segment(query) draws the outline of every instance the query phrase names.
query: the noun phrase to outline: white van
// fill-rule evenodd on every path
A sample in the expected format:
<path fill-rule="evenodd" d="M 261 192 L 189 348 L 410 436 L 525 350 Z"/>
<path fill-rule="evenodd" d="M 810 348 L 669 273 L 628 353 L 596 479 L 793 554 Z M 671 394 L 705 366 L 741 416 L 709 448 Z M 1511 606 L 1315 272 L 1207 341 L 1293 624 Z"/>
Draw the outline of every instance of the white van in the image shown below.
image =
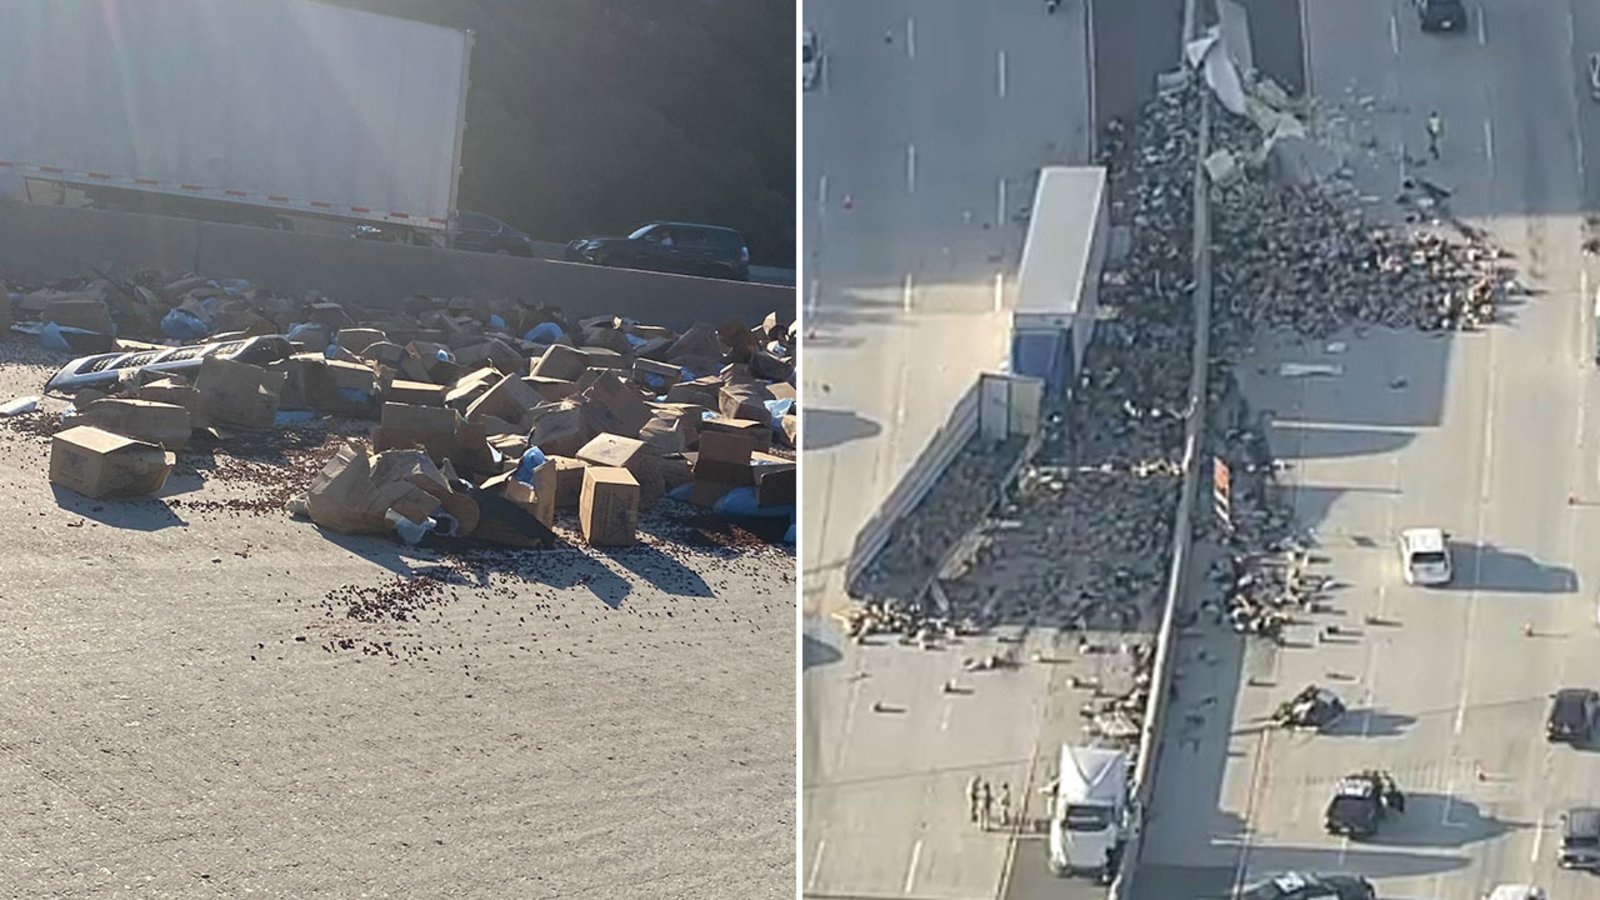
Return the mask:
<path fill-rule="evenodd" d="M 1413 528 L 1400 532 L 1398 543 L 1401 566 L 1406 583 L 1416 585 L 1435 586 L 1448 584 L 1452 577 L 1452 568 L 1446 533 L 1437 528 Z"/>

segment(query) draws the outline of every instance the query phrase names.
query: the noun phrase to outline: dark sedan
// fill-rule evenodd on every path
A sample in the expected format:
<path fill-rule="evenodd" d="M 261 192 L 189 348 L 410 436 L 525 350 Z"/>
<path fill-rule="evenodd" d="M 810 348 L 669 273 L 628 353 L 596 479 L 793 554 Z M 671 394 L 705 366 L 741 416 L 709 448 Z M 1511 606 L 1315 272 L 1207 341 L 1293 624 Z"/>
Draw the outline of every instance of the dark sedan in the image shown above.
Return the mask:
<path fill-rule="evenodd" d="M 565 257 L 568 261 L 706 277 L 725 278 L 742 281 L 749 280 L 749 250 L 740 232 L 723 227 L 671 222 L 653 222 L 637 229 L 625 238 L 603 237 L 580 238 L 567 244 Z"/>
<path fill-rule="evenodd" d="M 531 257 L 535 254 L 531 240 L 528 235 L 500 220 L 485 214 L 462 210 L 457 215 L 457 231 L 454 243 L 455 249 L 480 252 Z"/>
<path fill-rule="evenodd" d="M 1247 889 L 1240 896 L 1240 900 L 1376 900 L 1376 891 L 1372 884 L 1360 876 L 1340 874 L 1319 874 L 1290 872 L 1283 874 Z"/>

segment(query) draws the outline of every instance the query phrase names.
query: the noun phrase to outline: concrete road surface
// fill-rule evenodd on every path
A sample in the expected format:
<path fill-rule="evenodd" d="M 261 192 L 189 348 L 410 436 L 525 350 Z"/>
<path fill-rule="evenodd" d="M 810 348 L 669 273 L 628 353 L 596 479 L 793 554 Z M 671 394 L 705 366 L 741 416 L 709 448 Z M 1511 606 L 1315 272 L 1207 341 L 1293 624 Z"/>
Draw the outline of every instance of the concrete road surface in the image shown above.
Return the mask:
<path fill-rule="evenodd" d="M 1600 686 L 1600 635 L 1595 618 L 1600 520 L 1591 302 L 1594 275 L 1581 255 L 1581 210 L 1591 207 L 1597 108 L 1575 82 L 1586 48 L 1574 35 L 1595 35 L 1600 20 L 1562 2 L 1469 3 L 1473 21 L 1464 36 L 1421 35 L 1408 2 L 1312 0 L 1307 10 L 1311 89 L 1345 110 L 1372 148 L 1356 156 L 1364 187 L 1387 206 L 1404 174 L 1419 172 L 1455 190 L 1454 210 L 1490 232 L 1540 294 L 1508 309 L 1504 322 L 1482 333 L 1444 337 L 1386 333 L 1347 336 L 1343 353 L 1315 343 L 1265 342 L 1252 366 L 1251 403 L 1274 412 L 1273 450 L 1294 464 L 1289 477 L 1298 514 L 1316 533 L 1327 571 L 1343 584 L 1331 597 L 1334 611 L 1289 635 L 1294 647 L 1246 649 L 1215 631 L 1180 645 L 1180 699 L 1163 747 L 1161 772 L 1137 896 L 1151 900 L 1225 896 L 1233 886 L 1291 869 L 1354 871 L 1373 877 L 1385 898 L 1477 898 L 1498 882 L 1533 881 L 1561 898 L 1600 897 L 1600 880 L 1555 870 L 1554 855 L 1561 810 L 1600 795 L 1600 754 L 1543 741 L 1547 694 L 1562 686 Z M 1405 815 L 1370 842 L 1355 844 L 1324 835 L 1319 820 L 1335 778 L 1364 765 L 1388 768 L 1410 795 Z M 1260 727 L 1273 705 L 1311 681 L 1342 693 L 1354 714 L 1331 736 L 1293 736 Z M 1406 586 L 1401 579 L 1392 536 L 1413 526 L 1439 526 L 1451 534 L 1456 581 L 1442 590 Z M 1342 363 L 1341 377 L 1292 380 L 1264 376 L 1282 360 Z M 1447 130 L 1440 161 L 1428 163 L 1423 122 L 1431 109 L 1441 113 Z M 1354 633 L 1319 642 L 1315 630 L 1330 623 Z"/>
<path fill-rule="evenodd" d="M 835 651 L 808 669 L 805 689 L 825 732 L 838 737 L 820 749 L 819 775 L 807 781 L 803 793 L 806 817 L 803 889 L 807 898 L 908 896 L 973 900 L 1003 897 L 1093 899 L 1106 893 L 1091 881 L 1052 878 L 1047 872 L 1040 821 L 1047 817 L 1046 800 L 1038 791 L 1054 777 L 1061 742 L 1082 737 L 1078 708 L 1090 700 L 1090 691 L 1074 687 L 1070 678 L 1099 679 L 1110 693 L 1128 688 L 1133 674 L 1127 655 L 1115 652 L 1079 654 L 1075 636 L 1009 631 L 1004 635 L 967 639 L 933 652 L 898 645 L 890 638 L 874 638 L 869 646 L 841 645 L 836 635 L 818 638 Z M 966 796 L 968 780 L 975 776 L 989 781 L 998 805 L 1001 785 L 1010 785 L 1016 821 L 1005 827 L 995 806 L 994 826 L 986 833 L 970 821 Z M 1008 653 L 1019 665 L 991 672 L 967 672 L 963 660 Z"/>
<path fill-rule="evenodd" d="M 804 582 L 807 606 L 814 614 L 843 600 L 842 574 L 857 532 L 893 488 L 981 371 L 999 368 L 1007 353 L 1002 312 L 1025 230 L 1012 216 L 1031 201 L 1035 171 L 1043 164 L 1086 161 L 1090 139 L 1086 16 L 1080 3 L 1047 17 L 1041 3 L 982 4 L 896 1 L 861 4 L 826 0 L 808 5 L 807 16 L 824 49 L 821 85 L 804 98 L 803 190 L 806 213 L 803 293 L 808 329 L 804 389 L 807 395 L 806 456 Z"/>

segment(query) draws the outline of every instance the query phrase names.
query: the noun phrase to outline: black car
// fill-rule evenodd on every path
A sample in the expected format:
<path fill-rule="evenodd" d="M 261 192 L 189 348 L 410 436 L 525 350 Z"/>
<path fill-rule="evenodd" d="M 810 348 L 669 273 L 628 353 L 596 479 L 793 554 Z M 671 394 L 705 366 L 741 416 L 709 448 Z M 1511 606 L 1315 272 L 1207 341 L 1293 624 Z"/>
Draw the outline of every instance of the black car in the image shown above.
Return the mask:
<path fill-rule="evenodd" d="M 1391 777 L 1385 772 L 1365 771 L 1347 776 L 1339 781 L 1325 813 L 1325 827 L 1329 834 L 1343 835 L 1358 839 L 1370 837 L 1377 833 L 1380 822 L 1391 812 L 1403 812 L 1404 798 Z"/>
<path fill-rule="evenodd" d="M 671 222 L 653 222 L 641 227 L 625 238 L 594 237 L 577 239 L 567 245 L 565 257 L 568 261 L 707 277 L 715 277 L 746 281 L 749 277 L 749 250 L 740 232 L 723 227 Z"/>
<path fill-rule="evenodd" d="M 491 216 L 485 214 L 463 210 L 457 213 L 457 231 L 454 243 L 455 249 L 480 252 L 531 257 L 534 253 L 531 239 L 527 234 Z"/>
<path fill-rule="evenodd" d="M 1240 896 L 1238 900 L 1376 900 L 1376 891 L 1372 884 L 1363 877 L 1343 874 L 1317 874 L 1292 872 L 1286 873 L 1246 889 Z"/>
<path fill-rule="evenodd" d="M 1590 689 L 1569 688 L 1558 691 L 1552 696 L 1552 703 L 1547 720 L 1547 739 L 1553 742 L 1560 741 L 1577 742 L 1586 741 L 1592 737 L 1597 717 L 1600 712 L 1600 695 Z"/>
<path fill-rule="evenodd" d="M 1558 861 L 1560 868 L 1600 871 L 1600 809 L 1584 807 L 1569 809 L 1563 817 L 1563 826 Z"/>
<path fill-rule="evenodd" d="M 1413 0 L 1418 13 L 1422 29 L 1426 31 L 1463 31 L 1467 25 L 1467 12 L 1463 0 Z"/>

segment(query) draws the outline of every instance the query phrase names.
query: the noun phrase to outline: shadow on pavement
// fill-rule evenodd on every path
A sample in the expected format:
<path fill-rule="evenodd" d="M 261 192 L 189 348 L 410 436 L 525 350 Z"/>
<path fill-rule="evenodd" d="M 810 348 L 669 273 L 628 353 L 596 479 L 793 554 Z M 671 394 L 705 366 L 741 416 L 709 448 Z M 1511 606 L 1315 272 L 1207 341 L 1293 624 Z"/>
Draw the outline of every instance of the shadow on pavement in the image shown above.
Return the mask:
<path fill-rule="evenodd" d="M 882 427 L 876 422 L 850 411 L 807 407 L 802 410 L 802 428 L 804 449 L 808 451 L 834 448 L 854 441 L 876 436 L 882 432 Z"/>
<path fill-rule="evenodd" d="M 653 587 L 670 596 L 705 598 L 714 597 L 714 592 L 699 574 L 688 568 L 676 559 L 653 546 L 642 544 L 627 547 L 604 550 L 605 556 Z M 597 596 L 615 609 L 628 592 L 624 590 L 619 594 L 613 590 L 602 596 L 597 590 Z M 614 594 L 616 603 L 609 598 Z M 605 568 L 597 565 L 596 570 Z"/>
<path fill-rule="evenodd" d="M 1405 813 L 1384 823 L 1377 834 L 1363 843 L 1374 845 L 1401 847 L 1436 847 L 1459 848 L 1500 837 L 1512 829 L 1512 825 L 1484 813 L 1476 803 L 1442 794 L 1407 792 Z"/>
<path fill-rule="evenodd" d="M 1455 560 L 1455 578 L 1445 590 L 1456 593 L 1471 591 L 1502 593 L 1571 593 L 1579 590 L 1576 573 L 1567 567 L 1542 563 L 1525 553 L 1503 549 L 1488 543 L 1475 547 L 1451 541 Z"/>
<path fill-rule="evenodd" d="M 1297 423 L 1282 423 L 1275 428 L 1276 433 L 1272 448 L 1279 460 L 1287 460 L 1380 455 L 1401 450 L 1414 440 L 1414 435 L 1402 432 L 1352 429 L 1332 429 Z"/>
<path fill-rule="evenodd" d="M 840 650 L 825 641 L 807 634 L 803 636 L 802 658 L 803 669 L 808 670 L 815 667 L 829 665 L 839 662 L 843 655 Z"/>
<path fill-rule="evenodd" d="M 58 506 L 65 511 L 113 528 L 143 531 L 156 531 L 171 527 L 189 525 L 163 499 L 146 497 L 117 500 L 94 500 L 53 484 L 51 490 Z"/>
<path fill-rule="evenodd" d="M 1429 876 L 1466 868 L 1472 860 L 1466 856 L 1396 852 L 1388 850 L 1369 850 L 1353 845 L 1342 851 L 1336 848 L 1284 847 L 1255 845 L 1249 851 L 1249 871 L 1262 873 L 1262 879 L 1286 872 L 1358 873 L 1369 878 L 1400 878 Z"/>
<path fill-rule="evenodd" d="M 1373 737 L 1387 737 L 1400 735 L 1416 722 L 1416 717 L 1398 713 L 1384 712 L 1376 708 L 1348 709 L 1345 715 L 1322 732 L 1326 736 Z"/>

